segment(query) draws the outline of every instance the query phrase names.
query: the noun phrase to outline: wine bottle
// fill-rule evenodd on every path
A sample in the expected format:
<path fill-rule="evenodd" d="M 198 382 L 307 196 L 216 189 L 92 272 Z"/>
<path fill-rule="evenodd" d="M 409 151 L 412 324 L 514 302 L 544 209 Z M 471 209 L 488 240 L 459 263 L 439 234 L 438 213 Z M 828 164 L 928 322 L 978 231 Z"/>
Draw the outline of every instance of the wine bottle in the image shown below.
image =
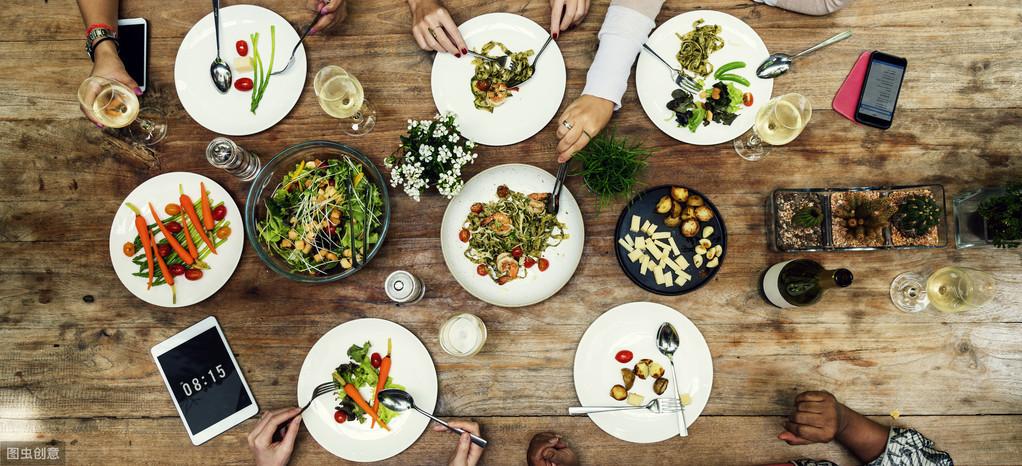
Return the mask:
<path fill-rule="evenodd" d="M 762 286 L 763 293 L 770 303 L 781 308 L 792 308 L 812 305 L 820 300 L 826 290 L 836 287 L 846 287 L 852 284 L 853 276 L 849 270 L 843 268 L 828 270 L 815 261 L 804 259 L 798 259 L 778 263 L 769 268 L 763 275 Z"/>

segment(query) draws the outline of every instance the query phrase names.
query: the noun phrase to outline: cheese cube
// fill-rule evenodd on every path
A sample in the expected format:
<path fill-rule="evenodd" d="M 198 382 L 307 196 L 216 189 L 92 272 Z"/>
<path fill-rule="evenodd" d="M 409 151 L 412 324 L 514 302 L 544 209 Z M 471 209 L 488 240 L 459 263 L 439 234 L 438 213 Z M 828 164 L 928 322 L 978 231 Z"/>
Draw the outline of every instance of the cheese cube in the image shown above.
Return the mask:
<path fill-rule="evenodd" d="M 652 223 L 646 228 L 646 232 L 651 235 L 652 235 L 656 232 L 657 228 L 657 225 Z"/>
<path fill-rule="evenodd" d="M 683 269 L 673 260 L 665 255 L 665 259 L 664 261 L 668 267 L 672 269 L 674 272 L 679 274 L 681 273 Z"/>
<path fill-rule="evenodd" d="M 623 238 L 622 238 L 618 240 L 618 242 L 626 251 L 631 252 L 635 249 Z"/>
<path fill-rule="evenodd" d="M 641 275 L 646 275 L 647 272 L 649 268 L 649 264 L 648 257 L 646 256 L 642 256 L 647 258 L 647 260 L 641 261 L 641 265 L 640 272 Z"/>
<path fill-rule="evenodd" d="M 634 249 L 641 250 L 645 250 L 646 248 L 646 242 L 644 237 L 640 236 L 639 236 L 635 238 L 635 240 Z"/>
<path fill-rule="evenodd" d="M 634 241 L 631 235 L 626 235 L 622 238 L 630 245 L 628 246 L 634 247 Z"/>
<path fill-rule="evenodd" d="M 655 280 L 657 284 L 662 285 L 665 283 L 664 280 L 664 276 L 662 270 L 658 268 L 653 268 L 654 276 Z"/>
<path fill-rule="evenodd" d="M 664 273 L 664 279 L 666 288 L 667 287 L 672 287 L 674 286 L 674 282 L 672 272 L 668 271 Z"/>
<path fill-rule="evenodd" d="M 641 219 L 638 215 L 633 215 L 631 220 L 630 231 L 633 232 L 639 232 L 640 228 L 639 229 Z"/>
<path fill-rule="evenodd" d="M 667 231 L 664 231 L 660 232 L 656 232 L 651 234 L 651 238 L 655 240 L 663 240 L 667 239 L 671 237 L 671 232 Z"/>
<path fill-rule="evenodd" d="M 639 257 L 644 255 L 642 251 L 637 249 L 633 249 L 628 255 L 628 257 L 632 263 L 638 261 Z"/>
<path fill-rule="evenodd" d="M 690 266 L 689 262 L 687 260 L 684 256 L 679 255 L 674 259 L 681 269 L 681 270 L 685 270 L 689 268 Z"/>
<path fill-rule="evenodd" d="M 669 243 L 673 251 L 675 256 L 679 256 L 682 254 L 677 246 L 673 236 L 668 238 Z"/>
<path fill-rule="evenodd" d="M 648 230 L 651 224 L 648 220 L 646 221 L 644 221 L 641 231 L 649 233 L 648 232 Z"/>

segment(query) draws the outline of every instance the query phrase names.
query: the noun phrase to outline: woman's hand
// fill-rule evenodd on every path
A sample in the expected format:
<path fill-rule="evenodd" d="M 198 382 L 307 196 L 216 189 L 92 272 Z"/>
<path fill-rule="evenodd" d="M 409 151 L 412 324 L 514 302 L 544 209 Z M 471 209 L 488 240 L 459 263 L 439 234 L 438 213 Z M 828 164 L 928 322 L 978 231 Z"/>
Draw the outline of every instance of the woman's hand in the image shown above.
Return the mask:
<path fill-rule="evenodd" d="M 529 466 L 575 466 L 579 465 L 576 455 L 560 437 L 553 433 L 549 432 L 537 433 L 531 440 L 527 453 L 527 461 Z"/>
<path fill-rule="evenodd" d="M 412 34 L 420 48 L 427 51 L 447 52 L 459 57 L 469 52 L 457 27 L 449 13 L 438 0 L 408 0 L 409 7 L 412 15 Z"/>
<path fill-rule="evenodd" d="M 453 427 L 457 427 L 467 431 L 460 436 L 455 452 L 452 455 L 449 461 L 449 466 L 475 466 L 479 461 L 483 452 L 483 448 L 471 442 L 471 438 L 469 432 L 477 436 L 481 435 L 478 423 L 467 421 L 452 421 L 448 423 Z M 441 425 L 435 425 L 434 431 L 442 432 L 449 430 Z"/>
<path fill-rule="evenodd" d="M 590 6 L 590 0 L 550 0 L 551 6 L 551 18 L 550 29 L 552 36 L 556 39 L 560 33 L 581 23 L 587 14 Z"/>
<path fill-rule="evenodd" d="M 94 52 L 94 65 L 90 76 L 98 76 L 120 82 L 132 90 L 138 96 L 142 95 L 142 90 L 132 77 L 128 74 L 113 42 L 108 40 L 99 44 Z M 83 114 L 99 128 L 103 128 L 102 124 L 93 118 L 84 105 L 80 105 Z M 85 96 L 88 101 L 93 100 L 96 96 Z"/>
<path fill-rule="evenodd" d="M 306 0 L 307 6 L 309 10 L 323 14 L 310 30 L 308 34 L 312 35 L 327 29 L 339 22 L 342 22 L 347 16 L 345 0 Z"/>
<path fill-rule="evenodd" d="M 778 435 L 778 439 L 782 440 L 791 445 L 804 445 L 814 443 L 826 443 L 831 441 L 839 435 L 846 428 L 848 421 L 846 413 L 847 408 L 837 401 L 833 395 L 825 391 L 809 391 L 799 394 L 795 399 L 796 410 L 785 423 L 786 431 Z"/>
<path fill-rule="evenodd" d="M 285 466 L 288 462 L 292 453 L 301 418 L 299 407 L 264 413 L 263 415 L 247 438 L 249 448 L 252 453 L 256 466 Z M 284 424 L 285 431 L 280 442 L 273 443 L 273 435 L 280 427 Z"/>
<path fill-rule="evenodd" d="M 582 95 L 570 104 L 557 121 L 557 135 L 559 142 L 557 146 L 558 160 L 561 164 L 568 161 L 577 152 L 586 146 L 591 138 L 597 135 L 608 123 L 613 114 L 614 103 L 605 99 L 588 95 Z"/>

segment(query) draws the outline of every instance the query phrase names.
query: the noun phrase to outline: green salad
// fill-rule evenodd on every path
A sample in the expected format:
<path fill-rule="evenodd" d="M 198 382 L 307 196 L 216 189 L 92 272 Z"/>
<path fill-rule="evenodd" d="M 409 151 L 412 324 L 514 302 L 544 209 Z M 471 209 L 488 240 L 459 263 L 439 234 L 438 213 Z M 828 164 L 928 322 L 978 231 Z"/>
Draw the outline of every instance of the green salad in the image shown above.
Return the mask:
<path fill-rule="evenodd" d="M 360 407 L 350 396 L 346 395 L 342 387 L 349 383 L 355 387 L 360 389 L 364 387 L 375 389 L 379 380 L 379 369 L 373 366 L 371 355 L 371 343 L 367 341 L 363 346 L 353 345 L 347 351 L 350 362 L 338 366 L 331 376 L 337 386 L 340 398 L 340 402 L 337 410 L 345 413 L 349 420 L 356 420 L 360 423 L 365 423 L 369 417 L 365 410 Z M 385 423 L 389 423 L 398 414 L 382 404 L 374 402 L 380 419 Z M 405 390 L 404 386 L 394 383 L 393 378 L 388 376 L 384 388 Z"/>
<path fill-rule="evenodd" d="M 288 172 L 265 201 L 266 217 L 256 225 L 258 235 L 267 250 L 283 259 L 295 273 L 305 273 L 315 276 L 336 273 L 362 263 L 364 257 L 380 239 L 379 229 L 382 224 L 382 200 L 378 188 L 364 173 L 362 164 L 344 159 L 312 160 L 299 162 L 292 171 Z"/>

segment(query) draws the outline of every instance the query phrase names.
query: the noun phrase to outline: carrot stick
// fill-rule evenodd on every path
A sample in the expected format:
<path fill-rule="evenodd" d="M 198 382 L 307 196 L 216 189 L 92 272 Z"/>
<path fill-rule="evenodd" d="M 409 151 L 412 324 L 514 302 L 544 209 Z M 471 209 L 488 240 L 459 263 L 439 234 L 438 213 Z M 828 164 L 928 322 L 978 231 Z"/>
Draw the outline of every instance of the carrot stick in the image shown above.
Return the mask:
<path fill-rule="evenodd" d="M 190 255 L 181 245 L 166 227 L 150 202 L 149 205 L 151 211 L 160 230 L 166 238 L 168 243 L 187 265 L 191 265 L 195 262 Z"/>
<path fill-rule="evenodd" d="M 392 343 L 390 338 L 388 338 L 388 351 L 385 357 L 382 359 L 379 370 L 379 375 L 373 399 L 373 409 L 378 415 L 379 402 L 378 395 L 385 387 L 386 383 L 392 363 L 391 354 Z M 375 424 L 375 419 L 371 424 L 371 429 Z"/>
<path fill-rule="evenodd" d="M 148 280 L 147 289 L 151 289 L 154 276 L 154 266 L 150 243 L 150 232 L 148 228 L 148 224 L 137 207 L 130 203 L 126 203 L 126 206 L 135 213 L 134 223 L 147 259 L 148 267 Z"/>
<path fill-rule="evenodd" d="M 193 259 L 198 259 L 198 251 L 195 245 L 188 228 L 187 216 L 183 216 L 185 217 L 181 217 L 181 222 L 183 226 L 183 230 L 185 237 L 189 253 Z M 197 224 L 196 229 L 201 228 Z"/>
<path fill-rule="evenodd" d="M 368 414 L 370 415 L 373 420 L 381 425 L 385 430 L 390 431 L 389 427 L 379 418 L 377 413 L 371 408 L 361 396 L 357 388 L 349 382 L 344 387 L 344 392 L 362 409 Z"/>
<path fill-rule="evenodd" d="M 205 190 L 204 183 L 200 182 L 201 195 L 200 198 L 202 213 L 203 226 L 205 230 L 214 230 L 214 222 L 207 191 Z M 200 225 L 196 225 L 197 230 Z"/>
<path fill-rule="evenodd" d="M 214 243 L 209 238 L 203 229 L 198 226 L 203 224 L 200 222 L 194 207 L 194 204 L 189 196 L 183 193 L 183 189 L 179 184 L 179 190 L 181 191 L 180 200 L 182 207 L 193 224 L 196 225 L 196 229 L 200 237 L 210 249 L 213 254 L 217 254 L 217 253 Z"/>
<path fill-rule="evenodd" d="M 172 303 L 176 305 L 176 291 L 173 277 L 163 259 L 159 254 L 155 239 L 151 232 L 149 234 L 149 239 L 150 245 L 166 282 L 170 287 L 172 291 Z"/>

